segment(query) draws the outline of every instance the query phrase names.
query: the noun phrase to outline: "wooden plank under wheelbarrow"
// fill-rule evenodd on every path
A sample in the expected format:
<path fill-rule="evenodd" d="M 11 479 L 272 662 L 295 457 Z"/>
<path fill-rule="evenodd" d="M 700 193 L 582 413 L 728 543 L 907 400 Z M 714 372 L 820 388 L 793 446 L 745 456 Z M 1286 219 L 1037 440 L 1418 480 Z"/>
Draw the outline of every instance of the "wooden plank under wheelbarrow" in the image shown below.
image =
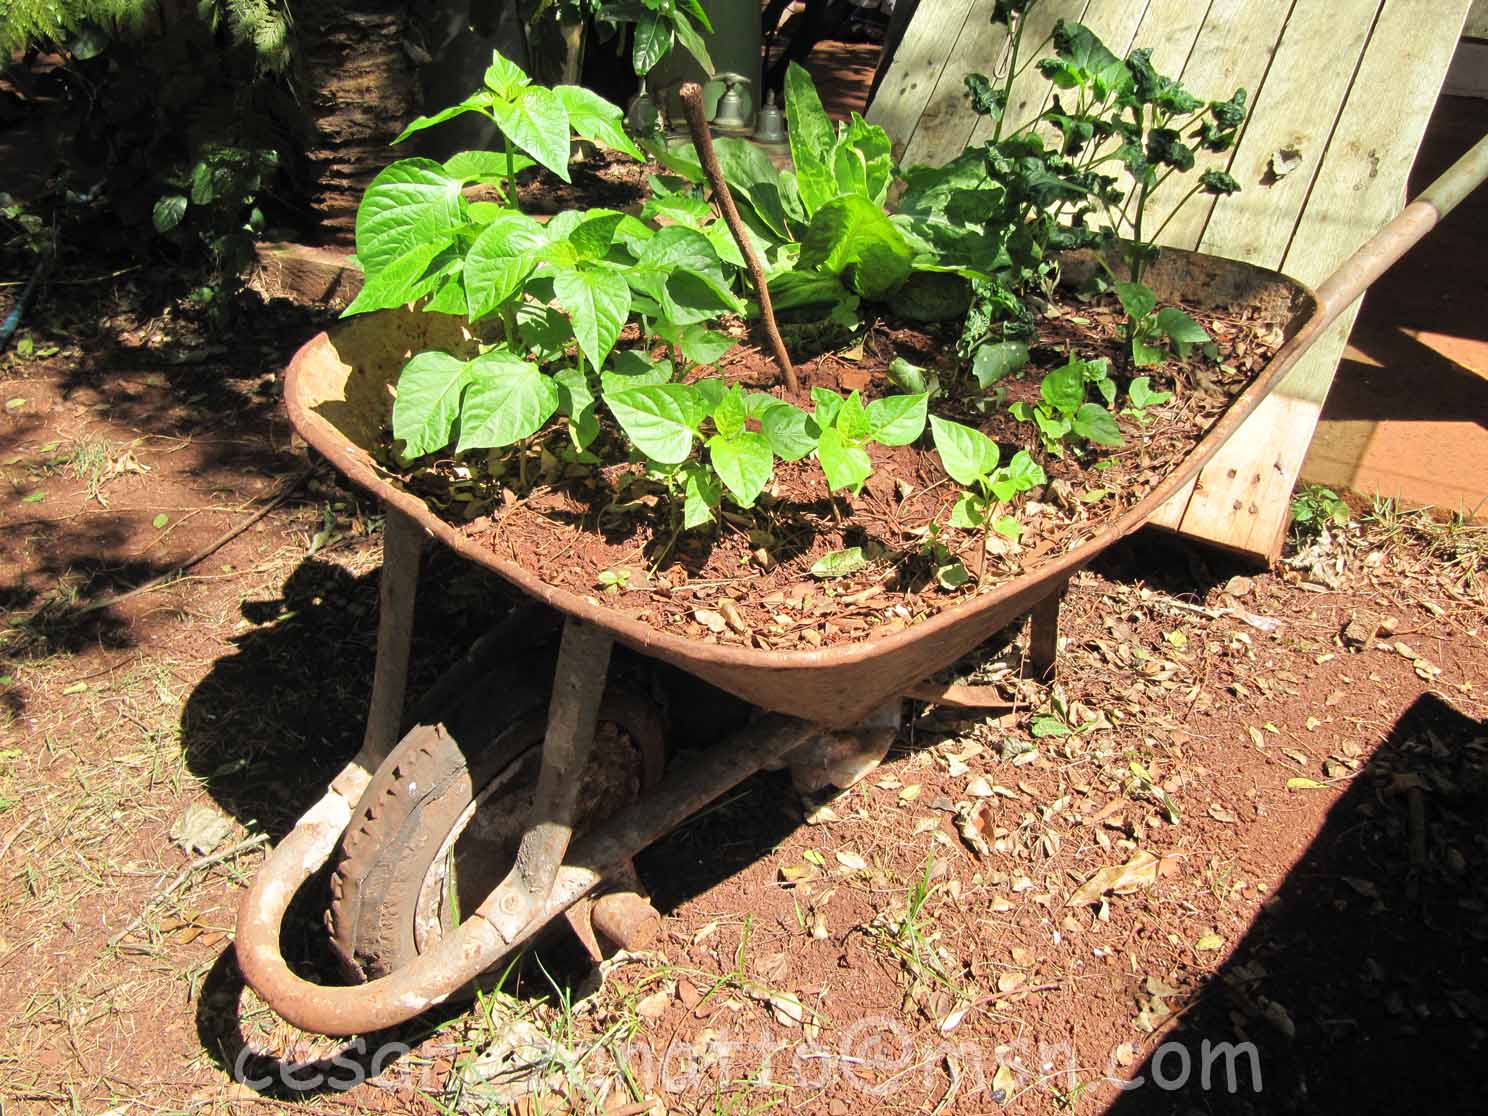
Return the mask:
<path fill-rule="evenodd" d="M 1116 52 L 1151 46 L 1155 64 L 1202 95 L 1225 95 L 1238 85 L 1250 91 L 1251 116 L 1235 149 L 1223 157 L 1201 153 L 1199 170 L 1222 165 L 1242 183 L 1242 193 L 1217 203 L 1197 197 L 1165 229 L 1161 242 L 1273 268 L 1316 285 L 1402 208 L 1409 172 L 1471 4 L 1468 0 L 1213 0 L 1207 7 L 1188 0 L 1044 0 L 1034 11 L 1027 37 L 1035 43 L 1061 17 L 1089 24 Z M 1152 518 L 1160 526 L 1270 562 L 1278 554 L 1288 520 L 1290 495 L 1359 306 L 1355 304 L 1314 347 L 1196 479 Z M 989 21 L 994 0 L 923 0 L 867 115 L 893 136 L 906 164 L 944 162 L 986 138 L 986 125 L 969 110 L 962 81 L 967 72 L 995 73 L 1005 63 L 1006 31 Z M 1044 108 L 1047 86 L 1031 67 L 1014 84 L 1009 113 L 1016 126 Z M 1284 148 L 1297 153 L 1296 167 L 1276 177 L 1271 159 Z M 1154 199 L 1158 223 L 1166 216 L 1162 194 Z"/>

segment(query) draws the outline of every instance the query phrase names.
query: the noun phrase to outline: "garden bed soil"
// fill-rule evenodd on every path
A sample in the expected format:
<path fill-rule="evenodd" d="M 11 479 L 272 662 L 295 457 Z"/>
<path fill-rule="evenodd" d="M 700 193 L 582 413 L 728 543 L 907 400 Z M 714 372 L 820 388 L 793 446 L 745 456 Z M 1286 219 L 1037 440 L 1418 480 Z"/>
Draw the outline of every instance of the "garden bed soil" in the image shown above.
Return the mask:
<path fill-rule="evenodd" d="M 531 446 L 518 466 L 507 460 L 493 476 L 484 451 L 424 462 L 401 479 L 478 545 L 539 575 L 544 581 L 643 622 L 699 641 L 774 649 L 813 648 L 890 634 L 1019 576 L 1042 561 L 1071 551 L 1123 514 L 1178 468 L 1239 392 L 1259 374 L 1281 342 L 1284 321 L 1273 308 L 1242 306 L 1219 312 L 1184 306 L 1214 337 L 1220 358 L 1170 359 L 1158 367 L 1132 370 L 1121 349 L 1122 312 L 1111 297 L 1086 303 L 1069 299 L 1048 305 L 1026 368 L 1001 382 L 1007 401 L 978 410 L 971 399 L 937 398 L 934 412 L 980 429 L 1000 445 L 1003 462 L 1025 447 L 1045 469 L 1049 480 L 1009 508 L 1025 531 L 1020 539 L 945 526 L 960 489 L 944 472 L 927 432 L 914 446 L 870 446 L 875 471 L 859 494 L 830 496 L 820 469 L 810 460 L 781 463 L 753 513 L 725 506 L 715 524 L 679 534 L 664 490 L 637 463 L 581 467 L 566 463 L 568 434 L 559 427 Z M 801 398 L 791 399 L 761 336 L 737 321 L 732 329 L 742 342 L 711 371 L 728 381 L 809 407 L 812 386 L 877 398 L 893 392 L 886 370 L 896 356 L 937 371 L 944 383 L 954 375 L 955 325 L 912 327 L 875 321 L 857 342 L 799 363 Z M 1174 400 L 1150 413 L 1144 426 L 1129 416 L 1117 416 L 1125 444 L 1052 456 L 1039 447 L 1032 426 L 1012 419 L 1007 403 L 1038 400 L 1040 378 L 1070 357 L 1108 356 L 1124 404 L 1128 382 L 1139 372 Z M 927 546 L 929 525 L 941 524 L 940 539 L 971 574 L 969 583 L 951 589 L 940 584 Z M 813 563 L 852 546 L 861 548 L 868 562 L 850 574 L 823 580 L 811 574 Z M 624 457 L 612 426 L 597 447 L 601 459 Z M 386 440 L 378 457 L 386 468 L 396 464 Z"/>

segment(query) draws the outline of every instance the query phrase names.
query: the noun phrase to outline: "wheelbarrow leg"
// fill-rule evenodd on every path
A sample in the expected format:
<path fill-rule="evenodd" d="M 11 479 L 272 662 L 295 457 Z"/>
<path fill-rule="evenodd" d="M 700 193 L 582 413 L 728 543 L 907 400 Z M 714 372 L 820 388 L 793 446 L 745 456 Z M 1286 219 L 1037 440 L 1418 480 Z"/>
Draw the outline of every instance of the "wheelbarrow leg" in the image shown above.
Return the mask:
<path fill-rule="evenodd" d="M 1055 673 L 1058 645 L 1059 611 L 1068 582 L 1063 582 L 1050 594 L 1034 606 L 1030 614 L 1028 659 L 1037 677 L 1043 680 L 1051 680 Z"/>
<path fill-rule="evenodd" d="M 496 915 L 492 924 L 511 941 L 548 897 L 572 837 L 581 777 L 593 746 L 601 701 L 605 690 L 613 639 L 605 629 L 571 618 L 565 623 L 557 662 L 531 822 L 520 843 L 514 868 L 493 894 Z"/>
<path fill-rule="evenodd" d="M 402 713 L 406 690 L 416 591 L 424 533 L 413 518 L 389 506 L 386 511 L 384 527 L 384 558 L 379 587 L 379 615 L 376 662 L 362 755 L 374 770 L 401 736 Z"/>

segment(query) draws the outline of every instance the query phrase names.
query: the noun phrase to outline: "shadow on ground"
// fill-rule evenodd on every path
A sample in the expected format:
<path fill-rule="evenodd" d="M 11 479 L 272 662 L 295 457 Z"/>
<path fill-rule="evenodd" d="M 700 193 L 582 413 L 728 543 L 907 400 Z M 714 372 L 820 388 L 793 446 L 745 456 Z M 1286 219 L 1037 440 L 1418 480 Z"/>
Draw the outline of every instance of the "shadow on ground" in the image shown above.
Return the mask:
<path fill-rule="evenodd" d="M 379 570 L 356 577 L 331 561 L 306 559 L 286 580 L 278 597 L 243 603 L 243 616 L 255 626 L 235 639 L 236 651 L 217 661 L 186 701 L 180 726 L 187 764 L 221 808 L 244 824 L 280 840 L 360 746 L 375 657 Z M 754 863 L 800 822 L 786 774 L 757 775 L 639 857 L 638 870 L 665 911 Z M 426 555 L 421 573 L 409 689 L 410 704 L 416 704 L 450 664 L 512 607 L 512 595 L 497 578 L 439 549 Z M 241 1013 L 242 980 L 230 950 L 217 959 L 198 1000 L 198 1032 L 204 1048 L 224 1071 L 267 1082 L 264 1095 L 286 1097 L 300 1092 L 284 1086 L 284 1074 L 301 1081 L 321 1074 L 344 1082 L 353 1070 L 324 1063 L 279 1062 L 250 1052 Z M 670 711 L 669 743 L 675 753 L 705 746 L 749 715 L 743 703 L 660 665 L 646 683 L 665 690 Z M 343 982 L 322 922 L 328 898 L 323 875 L 303 888 L 286 921 L 281 948 L 293 968 L 307 979 L 330 984 Z M 555 984 L 571 991 L 590 971 L 572 936 L 563 930 L 541 948 L 542 967 L 527 966 L 514 977 L 518 994 L 549 995 Z M 365 1038 L 362 1054 L 342 1052 L 367 1073 L 376 1049 L 394 1041 L 412 1045 L 469 1007 L 457 1002 L 400 1028 Z"/>
<path fill-rule="evenodd" d="M 1217 976 L 1187 994 L 1174 1028 L 1155 1037 L 1132 1081 L 1142 1081 L 1109 1107 L 1105 1116 L 1145 1116 L 1149 1114 L 1321 1112 L 1396 1113 L 1456 1110 L 1477 1091 L 1488 1043 L 1488 969 L 1483 962 L 1488 923 L 1488 725 L 1465 716 L 1435 694 L 1425 693 L 1409 708 L 1327 816 L 1324 825 Z M 1219 1043 L 1254 1044 L 1226 1055 Z"/>

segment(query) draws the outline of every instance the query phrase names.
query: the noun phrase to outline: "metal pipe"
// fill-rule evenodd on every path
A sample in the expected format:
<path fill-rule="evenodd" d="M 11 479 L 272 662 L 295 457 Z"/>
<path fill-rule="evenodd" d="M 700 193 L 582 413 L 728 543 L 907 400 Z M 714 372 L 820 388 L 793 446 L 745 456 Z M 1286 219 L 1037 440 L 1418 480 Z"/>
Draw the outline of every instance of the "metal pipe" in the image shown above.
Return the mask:
<path fill-rule="evenodd" d="M 1316 293 L 1323 310 L 1322 327 L 1326 327 L 1367 290 L 1376 280 L 1429 232 L 1467 196 L 1488 178 L 1488 136 L 1485 136 L 1427 188 L 1398 215 L 1340 265 L 1317 289 Z"/>
<path fill-rule="evenodd" d="M 278 944 L 285 911 L 300 886 L 326 863 L 351 817 L 352 805 L 334 789 L 308 812 L 268 858 L 240 905 L 235 946 L 243 977 L 282 1018 L 307 1031 L 336 1036 L 365 1033 L 399 1024 L 440 1003 L 602 882 L 609 872 L 743 780 L 819 732 L 810 722 L 767 714 L 664 779 L 655 792 L 619 812 L 594 833 L 575 842 L 552 887 L 520 931 L 508 942 L 487 917 L 484 905 L 432 950 L 391 975 L 354 988 L 315 985 L 289 971 Z"/>
<path fill-rule="evenodd" d="M 510 941 L 550 890 L 571 840 L 581 776 L 592 752 L 600 707 L 606 684 L 614 636 L 604 628 L 571 617 L 565 623 L 554 676 L 537 788 L 528 825 L 524 832 L 511 870 L 480 908 L 506 938 Z"/>

